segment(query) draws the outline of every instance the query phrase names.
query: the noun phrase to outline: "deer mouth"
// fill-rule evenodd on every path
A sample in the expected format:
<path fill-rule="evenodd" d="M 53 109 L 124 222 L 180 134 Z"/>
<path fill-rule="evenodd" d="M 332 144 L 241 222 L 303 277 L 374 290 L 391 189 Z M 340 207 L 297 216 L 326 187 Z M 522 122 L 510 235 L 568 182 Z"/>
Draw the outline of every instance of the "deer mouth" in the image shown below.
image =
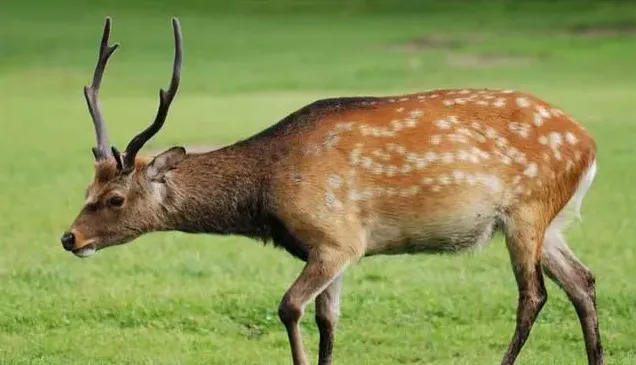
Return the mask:
<path fill-rule="evenodd" d="M 91 243 L 88 244 L 80 248 L 73 250 L 72 249 L 72 253 L 78 257 L 83 258 L 85 258 L 91 256 L 97 252 L 97 250 L 95 244 Z"/>

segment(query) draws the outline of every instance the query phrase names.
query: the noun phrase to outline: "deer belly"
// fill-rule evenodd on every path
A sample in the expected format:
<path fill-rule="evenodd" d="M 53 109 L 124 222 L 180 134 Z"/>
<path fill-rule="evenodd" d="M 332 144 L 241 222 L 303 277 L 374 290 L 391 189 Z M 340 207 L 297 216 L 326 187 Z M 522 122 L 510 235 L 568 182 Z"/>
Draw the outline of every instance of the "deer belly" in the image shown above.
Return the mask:
<path fill-rule="evenodd" d="M 381 254 L 430 253 L 437 253 L 444 252 L 451 253 L 479 247 L 490 241 L 497 228 L 497 220 L 495 216 L 481 215 L 477 217 L 455 217 L 444 219 L 435 219 L 415 225 L 385 224 L 379 224 L 368 227 L 368 235 L 367 256 Z"/>

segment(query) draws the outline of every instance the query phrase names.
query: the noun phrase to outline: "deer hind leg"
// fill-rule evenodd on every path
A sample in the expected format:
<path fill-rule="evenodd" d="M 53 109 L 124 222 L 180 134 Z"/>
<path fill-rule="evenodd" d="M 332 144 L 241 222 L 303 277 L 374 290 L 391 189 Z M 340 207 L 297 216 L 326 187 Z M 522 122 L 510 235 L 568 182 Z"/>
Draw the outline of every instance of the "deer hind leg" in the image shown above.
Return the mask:
<path fill-rule="evenodd" d="M 319 365 L 330 365 L 332 361 L 332 357 L 335 329 L 340 313 L 340 301 L 342 282 L 342 275 L 340 275 L 320 294 L 316 297 L 315 304 L 316 311 L 315 320 L 320 333 L 319 352 Z"/>
<path fill-rule="evenodd" d="M 604 365 L 603 352 L 600 336 L 596 306 L 595 277 L 574 255 L 568 247 L 564 238 L 558 229 L 548 229 L 545 238 L 542 256 L 542 264 L 547 276 L 564 290 L 576 311 L 582 328 L 589 365 Z"/>
<path fill-rule="evenodd" d="M 518 300 L 515 331 L 501 363 L 503 365 L 513 365 L 526 341 L 537 317 L 547 299 L 547 293 L 545 288 L 538 255 L 543 239 L 544 228 L 540 228 L 536 225 L 519 218 L 514 221 L 511 227 L 506 227 L 506 243 L 510 254 L 511 262 L 518 288 Z"/>
<path fill-rule="evenodd" d="M 309 256 L 304 269 L 282 298 L 279 308 L 279 316 L 287 331 L 294 365 L 308 365 L 307 359 L 299 326 L 300 319 L 308 302 L 328 288 L 340 277 L 347 265 L 355 259 L 352 254 L 336 248 L 330 242 L 315 249 Z M 332 342 L 325 339 L 325 343 Z M 320 352 L 327 353 L 326 349 Z"/>

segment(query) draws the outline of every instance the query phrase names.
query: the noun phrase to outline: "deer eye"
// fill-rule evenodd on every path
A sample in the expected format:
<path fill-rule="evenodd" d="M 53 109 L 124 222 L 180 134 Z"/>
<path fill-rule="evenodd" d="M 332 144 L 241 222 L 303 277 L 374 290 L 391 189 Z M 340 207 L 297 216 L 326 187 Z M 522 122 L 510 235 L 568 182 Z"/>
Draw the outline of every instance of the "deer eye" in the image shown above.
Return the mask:
<path fill-rule="evenodd" d="M 121 207 L 123 204 L 125 199 L 123 197 L 119 196 L 113 196 L 107 200 L 107 204 L 110 206 L 115 207 Z"/>

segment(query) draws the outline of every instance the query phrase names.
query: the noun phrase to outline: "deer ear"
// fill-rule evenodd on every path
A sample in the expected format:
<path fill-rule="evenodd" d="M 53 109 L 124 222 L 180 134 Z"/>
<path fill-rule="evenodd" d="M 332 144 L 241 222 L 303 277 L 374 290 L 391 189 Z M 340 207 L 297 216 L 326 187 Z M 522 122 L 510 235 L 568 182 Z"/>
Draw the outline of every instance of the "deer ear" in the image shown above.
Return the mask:
<path fill-rule="evenodd" d="M 178 146 L 180 147 L 173 147 L 157 155 L 148 165 L 146 169 L 146 173 L 149 178 L 154 181 L 164 182 L 164 177 L 167 172 L 172 169 L 185 158 L 186 154 L 185 148 Z"/>

